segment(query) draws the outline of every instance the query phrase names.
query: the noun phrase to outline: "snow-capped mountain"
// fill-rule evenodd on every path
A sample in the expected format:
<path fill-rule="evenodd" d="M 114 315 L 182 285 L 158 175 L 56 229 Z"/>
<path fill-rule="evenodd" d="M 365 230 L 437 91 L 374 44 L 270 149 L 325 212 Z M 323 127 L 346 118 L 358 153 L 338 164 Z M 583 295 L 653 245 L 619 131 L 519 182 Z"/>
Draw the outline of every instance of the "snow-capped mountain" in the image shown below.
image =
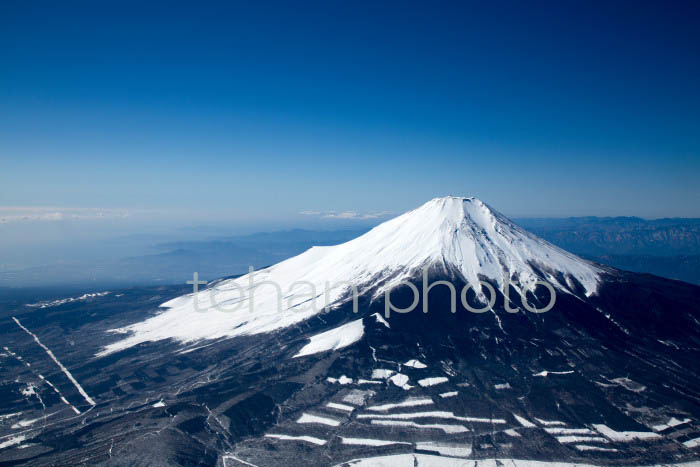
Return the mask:
<path fill-rule="evenodd" d="M 235 279 L 224 281 L 196 295 L 183 296 L 163 304 L 167 311 L 145 321 L 116 331 L 131 335 L 108 346 L 100 354 L 104 355 L 144 342 L 172 338 L 185 342 L 267 332 L 293 325 L 320 313 L 327 306 L 333 307 L 352 299 L 351 288 L 374 299 L 403 281 L 420 279 L 424 268 L 434 275 L 458 278 L 481 292 L 480 279 L 490 279 L 503 292 L 507 280 L 519 291 L 532 291 L 537 280 L 547 281 L 561 291 L 591 295 L 596 291 L 603 269 L 528 233 L 476 198 L 445 197 L 433 199 L 416 209 L 383 223 L 356 239 L 336 246 L 316 247 L 271 267 Z"/>
<path fill-rule="evenodd" d="M 476 198 L 437 198 L 349 242 L 337 246 L 314 248 L 284 262 L 239 278 L 220 281 L 194 295 L 181 288 L 132 289 L 20 310 L 4 323 L 0 417 L 0 462 L 42 465 L 93 464 L 120 465 L 322 466 L 429 465 L 672 465 L 700 460 L 700 286 L 616 270 L 585 261 L 529 234 Z M 386 314 L 386 292 L 397 307 L 411 304 L 424 279 L 450 282 L 475 304 L 487 302 L 491 285 L 496 299 L 488 312 L 473 313 L 461 305 L 452 313 L 452 295 L 444 284 L 419 294 L 414 312 Z M 555 290 L 556 304 L 544 314 L 527 311 L 523 304 L 543 305 L 550 297 L 535 282 L 546 281 Z"/>

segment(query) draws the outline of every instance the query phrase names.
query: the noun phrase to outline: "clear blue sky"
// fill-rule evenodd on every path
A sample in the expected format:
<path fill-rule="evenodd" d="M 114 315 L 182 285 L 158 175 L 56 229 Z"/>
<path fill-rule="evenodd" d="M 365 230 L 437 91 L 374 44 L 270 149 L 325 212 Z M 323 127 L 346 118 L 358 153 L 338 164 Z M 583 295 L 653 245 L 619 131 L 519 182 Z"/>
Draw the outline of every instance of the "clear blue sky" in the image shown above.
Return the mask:
<path fill-rule="evenodd" d="M 142 2 L 34 2 L 7 0 L 0 3 L 0 206 L 86 209 L 149 210 L 177 218 L 196 211 L 200 222 L 222 218 L 244 222 L 293 221 L 300 211 L 400 212 L 444 194 L 476 195 L 509 216 L 634 215 L 649 217 L 700 215 L 700 3 L 696 2 L 375 2 L 166 2 L 146 7 Z"/>

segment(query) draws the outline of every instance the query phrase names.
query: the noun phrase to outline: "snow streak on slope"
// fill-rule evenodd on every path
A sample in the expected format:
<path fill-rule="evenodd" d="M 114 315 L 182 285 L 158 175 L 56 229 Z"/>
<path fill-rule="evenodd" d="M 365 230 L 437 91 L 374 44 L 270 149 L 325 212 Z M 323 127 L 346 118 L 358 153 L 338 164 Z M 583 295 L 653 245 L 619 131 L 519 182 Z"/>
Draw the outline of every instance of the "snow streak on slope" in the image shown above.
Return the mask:
<path fill-rule="evenodd" d="M 3 449 L 14 445 L 19 444 L 25 440 L 27 438 L 23 435 L 18 435 L 20 436 L 12 437 L 6 441 L 0 442 L 0 449 Z"/>
<path fill-rule="evenodd" d="M 411 407 L 427 405 L 431 405 L 434 403 L 432 399 L 428 398 L 410 398 L 398 403 L 392 403 L 380 405 L 372 406 L 368 407 L 368 410 L 373 411 L 379 411 L 383 412 L 391 410 L 395 408 L 404 407 Z"/>
<path fill-rule="evenodd" d="M 577 281 L 589 295 L 596 291 L 601 271 L 595 266 L 523 230 L 476 198 L 445 197 L 432 200 L 418 208 L 379 225 L 364 235 L 340 245 L 312 248 L 302 254 L 265 269 L 238 278 L 220 282 L 214 288 L 177 298 L 162 305 L 166 311 L 145 321 L 115 331 L 132 335 L 104 348 L 101 356 L 145 342 L 172 338 L 185 342 L 268 332 L 287 327 L 316 315 L 327 305 L 336 306 L 352 299 L 353 286 L 360 293 L 379 298 L 388 289 L 408 279 L 420 280 L 424 268 L 466 281 L 480 291 L 480 275 L 492 279 L 503 289 L 505 278 L 514 277 L 513 286 L 520 290 L 532 290 L 537 280 L 547 280 L 560 290 L 571 291 Z"/>
<path fill-rule="evenodd" d="M 50 387 L 51 387 L 58 396 L 62 402 L 71 408 L 76 414 L 80 415 L 82 413 L 66 399 L 56 386 L 47 379 L 40 373 L 36 373 L 37 376 Z M 3 348 L 8 354 L 12 356 L 22 364 L 31 369 L 31 364 L 25 360 L 19 355 L 10 350 L 8 347 L 4 346 Z M 0 422 L 3 418 L 8 416 L 0 416 Z M 21 412 L 17 413 L 21 415 Z"/>
<path fill-rule="evenodd" d="M 315 437 L 307 436 L 292 436 L 281 434 L 265 434 L 265 437 L 270 438 L 274 438 L 284 440 L 293 440 L 304 441 L 315 444 L 320 445 L 326 445 L 327 441 Z M 252 463 L 248 465 L 253 465 Z"/>
<path fill-rule="evenodd" d="M 17 318 L 12 317 L 16 324 L 32 337 L 37 344 L 43 348 L 48 355 L 63 372 L 66 376 L 74 385 L 78 391 L 90 405 L 95 406 L 96 404 L 94 400 L 89 396 L 69 371 L 55 356 L 51 350 L 42 343 L 36 335 L 23 326 Z"/>

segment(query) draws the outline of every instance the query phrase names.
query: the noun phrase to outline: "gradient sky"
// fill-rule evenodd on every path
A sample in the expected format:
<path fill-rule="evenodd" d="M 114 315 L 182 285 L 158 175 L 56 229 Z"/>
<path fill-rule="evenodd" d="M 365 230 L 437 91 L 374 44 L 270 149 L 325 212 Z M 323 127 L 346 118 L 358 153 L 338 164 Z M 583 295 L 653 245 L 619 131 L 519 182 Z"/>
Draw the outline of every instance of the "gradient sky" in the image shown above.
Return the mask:
<path fill-rule="evenodd" d="M 384 211 L 398 213 L 445 194 L 477 196 L 509 216 L 634 215 L 645 217 L 700 217 L 700 2 L 346 2 L 166 2 L 146 7 L 140 2 L 33 2 L 8 0 L 0 3 L 0 207 L 19 213 L 34 209 L 152 213 L 184 223 L 222 220 L 253 223 L 295 222 L 304 210 L 322 213 L 352 211 L 360 218 Z"/>

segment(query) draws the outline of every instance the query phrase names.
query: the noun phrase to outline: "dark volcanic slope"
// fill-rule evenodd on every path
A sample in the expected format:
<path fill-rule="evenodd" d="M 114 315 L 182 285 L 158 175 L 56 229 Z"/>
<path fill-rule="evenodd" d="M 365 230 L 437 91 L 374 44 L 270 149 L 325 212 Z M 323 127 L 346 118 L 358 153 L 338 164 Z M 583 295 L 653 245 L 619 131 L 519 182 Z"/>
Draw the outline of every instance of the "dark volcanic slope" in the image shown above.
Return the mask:
<path fill-rule="evenodd" d="M 21 441 L 0 450 L 2 462 L 29 462 L 36 465 L 69 464 L 213 465 L 229 456 L 226 465 L 236 465 L 236 458 L 257 465 L 331 465 L 357 458 L 406 453 L 442 454 L 464 458 L 512 458 L 604 464 L 675 463 L 699 458 L 693 440 L 700 437 L 698 350 L 699 287 L 647 276 L 615 274 L 590 302 L 560 294 L 554 310 L 541 314 L 504 312 L 499 298 L 495 313 L 448 312 L 449 296 L 431 293 L 429 313 L 393 314 L 385 325 L 372 314 L 383 311 L 383 302 L 363 303 L 360 317 L 345 307 L 278 333 L 210 342 L 186 348 L 170 343 L 150 344 L 98 359 L 92 356 L 105 344 L 104 330 L 131 321 L 165 299 L 169 290 L 129 291 L 16 314 L 20 322 L 39 337 L 97 404 L 93 408 L 34 339 L 10 320 L 3 327 L 2 443 L 22 437 Z M 362 317 L 365 331 L 361 339 L 348 348 L 292 359 L 310 336 Z M 80 414 L 61 401 L 62 395 Z"/>

